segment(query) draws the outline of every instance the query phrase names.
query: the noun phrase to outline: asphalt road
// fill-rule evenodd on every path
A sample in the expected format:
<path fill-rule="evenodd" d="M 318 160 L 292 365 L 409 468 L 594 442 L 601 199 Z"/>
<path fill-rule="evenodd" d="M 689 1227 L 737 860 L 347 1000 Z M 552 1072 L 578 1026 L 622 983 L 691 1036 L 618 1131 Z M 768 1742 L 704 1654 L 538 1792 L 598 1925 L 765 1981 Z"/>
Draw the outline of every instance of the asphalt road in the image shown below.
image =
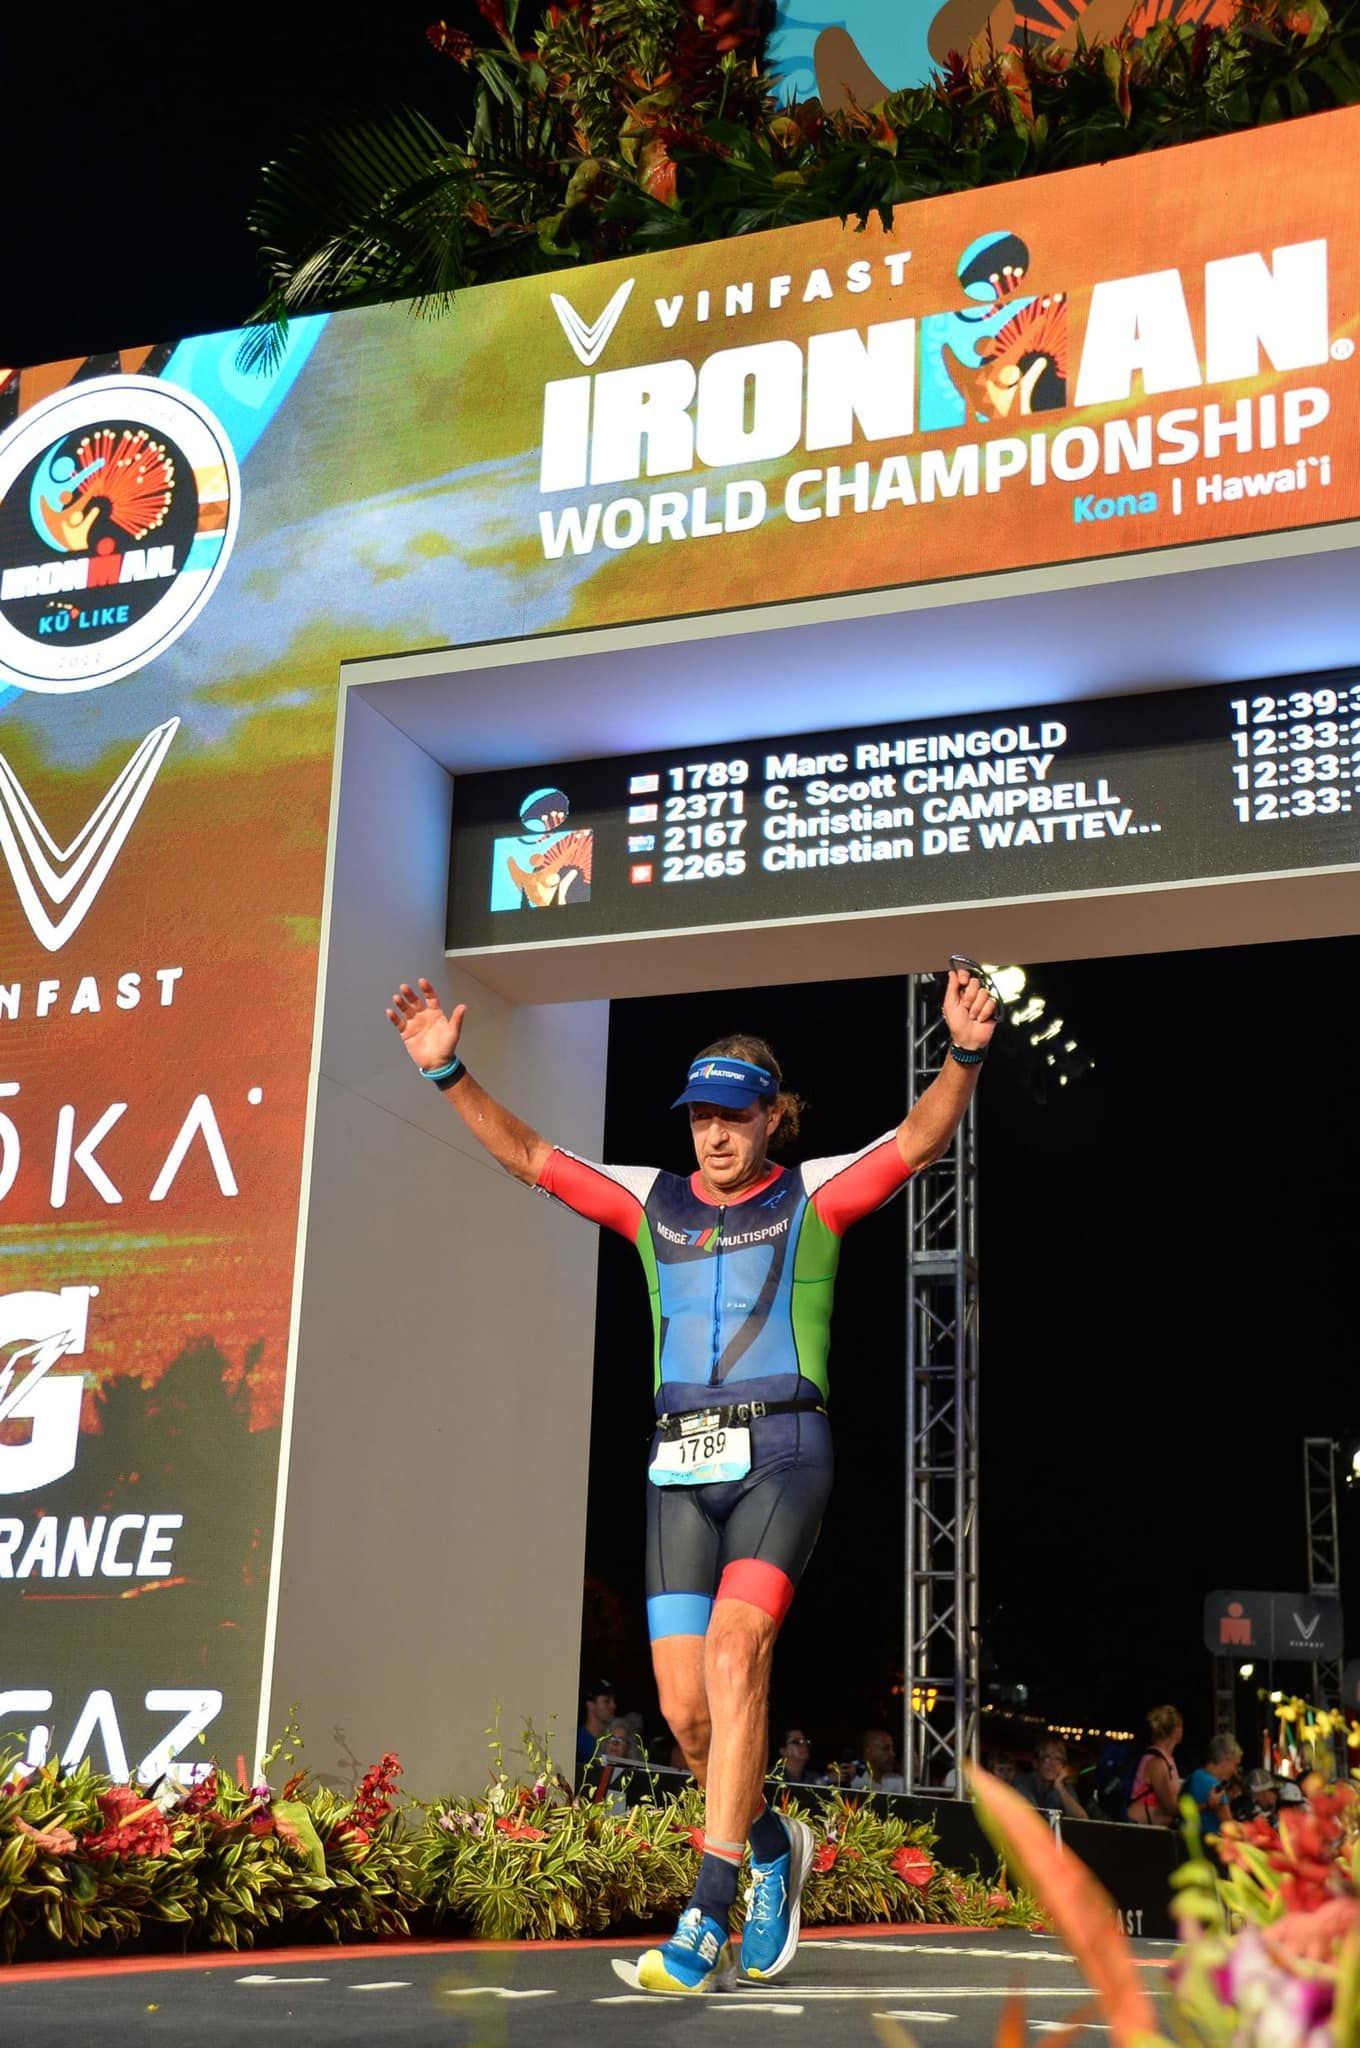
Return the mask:
<path fill-rule="evenodd" d="M 260 2048 L 277 2043 L 438 2043 L 443 2048 L 625 2048 L 673 2041 L 694 2048 L 755 2039 L 802 2048 L 889 2048 L 897 2039 L 938 2040 L 943 2048 L 989 2048 L 1007 1996 L 1023 1991 L 1031 2033 L 1055 2030 L 1084 2003 L 1081 1976 L 1056 1940 L 1041 1937 L 951 1930 L 945 1934 L 855 1932 L 805 1940 L 790 1971 L 772 1987 L 751 1986 L 701 1999 L 661 1998 L 632 1991 L 613 1965 L 629 1970 L 642 1944 L 480 1949 L 451 1943 L 435 1951 L 403 1948 L 290 1952 L 164 1965 L 70 1965 L 59 1975 L 22 1967 L 0 1971 L 0 2043 L 17 2048 Z M 1171 1951 L 1168 1944 L 1135 1943 L 1154 1992 Z M 1093 2026 L 1090 2048 L 1100 2048 L 1101 2029 Z"/>

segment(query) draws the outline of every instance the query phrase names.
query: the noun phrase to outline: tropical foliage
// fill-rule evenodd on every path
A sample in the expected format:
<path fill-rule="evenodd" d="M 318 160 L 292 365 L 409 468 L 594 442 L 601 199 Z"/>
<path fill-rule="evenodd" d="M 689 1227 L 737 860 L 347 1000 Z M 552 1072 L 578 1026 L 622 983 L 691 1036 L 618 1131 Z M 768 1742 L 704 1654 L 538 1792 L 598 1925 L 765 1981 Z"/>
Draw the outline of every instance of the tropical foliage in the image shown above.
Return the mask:
<path fill-rule="evenodd" d="M 1193 1802 L 1183 1801 L 1188 1860 L 1172 1875 L 1182 1944 L 1167 1974 L 1164 2010 L 1157 2016 L 1109 1899 L 1074 1854 L 1058 1852 L 1043 1822 L 1015 1793 L 983 1773 L 974 1774 L 974 1792 L 984 1824 L 1013 1865 L 1024 1872 L 1056 1928 L 1081 1964 L 1116 2048 L 1268 2048 L 1350 2048 L 1360 2027 L 1360 1805 L 1354 1784 L 1313 1773 L 1303 1780 L 1304 1804 L 1282 1808 L 1276 1821 L 1225 1822 L 1215 1849 L 1204 1847 Z"/>
<path fill-rule="evenodd" d="M 428 32 L 436 50 L 469 75 L 472 118 L 440 126 L 409 108 L 315 124 L 265 169 L 263 190 L 250 215 L 271 284 L 248 355 L 266 359 L 288 314 L 407 295 L 436 311 L 458 286 L 832 217 L 862 224 L 906 201 L 1093 163 L 1360 102 L 1360 17 L 1352 6 L 1332 20 L 1319 0 L 1246 0 L 1226 28 L 1163 20 L 1138 40 L 1126 34 L 1105 45 L 955 53 L 926 87 L 891 94 L 878 105 L 828 113 L 816 100 L 781 107 L 760 69 L 761 41 L 752 0 L 560 0 L 530 39 L 518 28 L 519 0 L 478 0 L 482 39 L 440 21 Z"/>
<path fill-rule="evenodd" d="M 572 1791 L 531 1731 L 523 1739 L 530 1782 L 517 1782 L 495 1744 L 490 1784 L 477 1799 L 398 1805 L 396 1756 L 385 1755 L 348 1799 L 296 1772 L 276 1792 L 264 1777 L 212 1769 L 193 1786 L 170 1781 L 151 1789 L 113 1783 L 84 1764 L 73 1771 L 0 1762 L 0 1955 L 5 1961 L 71 1950 L 104 1951 L 125 1946 L 244 1949 L 261 1942 L 398 1938 L 419 1927 L 486 1938 L 554 1938 L 638 1926 L 680 1911 L 690 1894 L 701 1850 L 702 1805 L 698 1792 L 622 1811 Z M 803 1912 L 807 1922 L 927 1921 L 979 1926 L 1043 1924 L 1033 1896 L 939 1864 L 932 1830 L 839 1796 L 810 1818 L 819 1840 Z"/>
<path fill-rule="evenodd" d="M 52 1764 L 28 1773 L 7 1762 L 0 1773 L 0 1954 L 4 1959 L 59 1948 L 111 1948 L 136 1940 L 153 1945 L 248 1947 L 279 1934 L 336 1941 L 406 1933 L 420 1900 L 416 1845 L 394 1808 L 397 1759 L 389 1756 L 367 1774 L 354 1798 L 343 1799 L 297 1774 L 276 1794 L 266 1781 L 234 1780 L 216 1767 L 188 1789 L 168 1781 L 155 1791 L 112 1782 L 83 1764 L 69 1773 Z"/>

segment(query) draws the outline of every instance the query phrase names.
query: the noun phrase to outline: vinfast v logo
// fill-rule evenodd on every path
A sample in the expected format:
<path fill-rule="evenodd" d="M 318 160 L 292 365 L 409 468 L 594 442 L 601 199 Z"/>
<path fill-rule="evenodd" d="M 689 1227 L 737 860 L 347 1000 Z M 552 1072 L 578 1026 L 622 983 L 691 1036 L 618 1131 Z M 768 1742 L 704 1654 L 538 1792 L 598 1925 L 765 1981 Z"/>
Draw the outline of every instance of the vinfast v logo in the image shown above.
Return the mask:
<path fill-rule="evenodd" d="M 594 324 L 586 324 L 565 297 L 558 293 L 551 293 L 550 301 L 572 349 L 583 366 L 590 369 L 598 361 L 612 336 L 624 308 L 634 288 L 634 279 L 628 279 L 617 289 Z"/>
<path fill-rule="evenodd" d="M 67 846 L 58 846 L 6 757 L 0 753 L 0 845 L 22 907 L 37 940 L 48 952 L 58 951 L 81 925 L 119 854 L 144 803 L 181 721 L 174 716 L 145 736 L 83 826 Z"/>

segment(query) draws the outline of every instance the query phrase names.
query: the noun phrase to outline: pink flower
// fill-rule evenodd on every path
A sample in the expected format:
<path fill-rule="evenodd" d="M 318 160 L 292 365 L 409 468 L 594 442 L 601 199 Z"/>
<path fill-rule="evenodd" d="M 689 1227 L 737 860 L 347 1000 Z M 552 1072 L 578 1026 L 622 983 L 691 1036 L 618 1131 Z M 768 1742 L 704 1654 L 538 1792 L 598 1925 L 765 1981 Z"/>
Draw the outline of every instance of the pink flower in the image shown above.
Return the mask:
<path fill-rule="evenodd" d="M 1237 2008 L 1238 2022 L 1233 2038 L 1245 2048 L 1303 2048 L 1316 2036 L 1319 2040 L 1329 2037 L 1328 2022 L 1332 2013 L 1335 1987 L 1330 1978 L 1298 1975 L 1274 1963 L 1261 1930 L 1251 1925 L 1236 1937 L 1225 1969 L 1227 2001 Z"/>
<path fill-rule="evenodd" d="M 16 1816 L 14 1824 L 19 1831 L 33 1842 L 38 1853 L 60 1856 L 70 1855 L 77 1847 L 76 1837 L 66 1828 L 59 1826 L 43 1829 L 35 1829 L 20 1817 Z"/>

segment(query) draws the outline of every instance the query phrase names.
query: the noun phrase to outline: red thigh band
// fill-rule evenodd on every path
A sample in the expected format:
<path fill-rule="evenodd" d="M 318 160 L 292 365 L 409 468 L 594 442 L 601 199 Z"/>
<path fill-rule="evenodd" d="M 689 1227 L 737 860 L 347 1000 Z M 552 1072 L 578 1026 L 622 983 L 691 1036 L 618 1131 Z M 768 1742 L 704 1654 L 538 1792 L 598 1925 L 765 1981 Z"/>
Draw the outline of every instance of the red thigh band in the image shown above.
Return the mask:
<path fill-rule="evenodd" d="M 744 1601 L 767 1613 L 778 1623 L 782 1623 L 793 1600 L 795 1588 L 787 1574 L 772 1564 L 757 1559 L 739 1559 L 725 1567 L 717 1590 L 716 1599 L 732 1598 Z"/>

